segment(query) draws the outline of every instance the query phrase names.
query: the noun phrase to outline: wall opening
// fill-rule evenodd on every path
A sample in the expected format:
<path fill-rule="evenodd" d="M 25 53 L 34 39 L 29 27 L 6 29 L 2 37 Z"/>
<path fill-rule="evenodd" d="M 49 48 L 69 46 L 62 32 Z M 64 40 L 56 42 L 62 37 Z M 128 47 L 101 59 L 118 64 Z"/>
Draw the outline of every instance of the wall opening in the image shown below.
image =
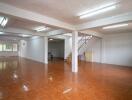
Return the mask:
<path fill-rule="evenodd" d="M 62 39 L 55 39 L 51 38 L 53 39 L 49 38 L 48 41 L 48 59 L 49 61 L 56 60 L 64 60 L 64 40 Z"/>

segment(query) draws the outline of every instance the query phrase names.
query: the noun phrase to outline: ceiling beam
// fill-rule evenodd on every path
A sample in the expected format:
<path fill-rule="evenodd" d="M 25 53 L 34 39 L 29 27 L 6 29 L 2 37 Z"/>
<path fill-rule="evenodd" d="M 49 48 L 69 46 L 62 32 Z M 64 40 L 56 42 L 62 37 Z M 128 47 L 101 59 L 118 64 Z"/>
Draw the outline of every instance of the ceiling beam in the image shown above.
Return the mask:
<path fill-rule="evenodd" d="M 97 37 L 103 38 L 104 34 L 94 31 L 90 30 L 83 30 L 85 31 L 80 31 L 80 33 L 91 35 Z"/>
<path fill-rule="evenodd" d="M 132 13 L 128 13 L 120 15 L 119 15 L 106 18 L 93 21 L 81 24 L 76 26 L 76 29 L 79 30 L 84 30 L 92 28 L 106 26 L 107 25 L 120 23 L 130 21 L 132 21 Z"/>
<path fill-rule="evenodd" d="M 0 32 L 4 32 L 5 34 L 6 36 L 6 34 L 10 35 L 13 34 L 18 35 L 18 36 L 23 34 L 35 36 L 49 36 L 47 37 L 51 36 L 55 36 L 59 34 L 60 34 L 60 35 L 68 32 L 70 32 L 62 29 L 56 30 L 55 30 L 45 33 L 41 33 L 27 30 L 23 29 L 10 27 L 11 28 L 4 28 L 6 29 L 0 28 Z"/>
<path fill-rule="evenodd" d="M 71 32 L 66 30 L 60 29 L 58 30 L 51 31 L 45 34 L 48 36 L 55 36 L 60 35 Z"/>
<path fill-rule="evenodd" d="M 75 30 L 82 31 L 84 33 L 96 36 L 101 37 L 104 35 L 100 33 L 87 30 L 88 29 L 93 28 L 100 27 L 112 24 L 120 23 L 130 21 L 132 21 L 132 13 L 128 13 L 115 16 L 110 17 L 97 20 L 81 24 L 77 25 L 72 25 L 58 20 L 53 18 L 42 15 L 35 12 L 28 11 L 23 9 L 18 8 L 4 3 L 0 3 L 0 13 L 17 17 L 28 20 L 37 22 L 52 26 L 58 27 L 64 29 L 72 31 Z M 59 30 L 59 34 L 57 31 L 50 32 L 47 34 L 37 33 L 37 35 L 42 36 L 48 35 L 46 36 L 53 35 L 61 34 L 65 33 L 61 30 Z M 22 33 L 25 33 L 35 35 L 36 35 L 36 33 L 28 31 Z M 7 29 L 4 31 L 9 32 L 10 32 L 10 30 L 13 34 L 14 30 L 13 33 L 12 30 L 13 29 Z M 15 32 L 17 31 L 19 33 L 22 31 L 18 30 L 15 29 Z"/>
<path fill-rule="evenodd" d="M 63 40 L 68 38 L 68 37 L 61 35 L 57 35 L 59 36 L 50 36 L 49 38 L 59 39 L 63 39 Z"/>
<path fill-rule="evenodd" d="M 9 27 L 11 28 L 3 28 L 5 29 L 1 28 L 0 27 L 0 31 L 5 33 L 6 34 L 10 34 L 8 35 L 12 34 L 19 35 L 17 36 L 24 34 L 29 35 L 42 36 L 46 36 L 44 34 L 40 33 L 33 32 L 28 30 L 16 28 L 11 27 L 13 28 Z"/>
<path fill-rule="evenodd" d="M 42 15 L 37 13 L 22 9 L 12 6 L 8 4 L 2 3 L 0 3 L 0 13 L 1 13 L 17 17 L 28 20 L 33 21 L 34 21 L 48 25 L 53 26 L 64 29 L 71 30 L 75 30 L 75 27 L 74 26 L 69 24 L 53 18 Z"/>

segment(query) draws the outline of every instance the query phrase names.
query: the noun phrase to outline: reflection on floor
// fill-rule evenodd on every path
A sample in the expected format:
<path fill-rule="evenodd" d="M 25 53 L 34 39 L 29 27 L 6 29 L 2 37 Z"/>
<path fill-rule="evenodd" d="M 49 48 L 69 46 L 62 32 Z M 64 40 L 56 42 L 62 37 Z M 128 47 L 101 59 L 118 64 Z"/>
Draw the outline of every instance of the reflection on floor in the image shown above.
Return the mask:
<path fill-rule="evenodd" d="M 0 62 L 0 100 L 132 100 L 132 68 L 125 67 L 127 68 L 117 66 L 101 64 L 80 62 L 79 67 L 79 73 L 73 73 L 72 74 L 70 65 L 69 65 L 61 60 L 56 62 L 51 62 L 47 65 L 33 61 L 21 58 L 14 58 L 2 59 L 1 57 Z"/>

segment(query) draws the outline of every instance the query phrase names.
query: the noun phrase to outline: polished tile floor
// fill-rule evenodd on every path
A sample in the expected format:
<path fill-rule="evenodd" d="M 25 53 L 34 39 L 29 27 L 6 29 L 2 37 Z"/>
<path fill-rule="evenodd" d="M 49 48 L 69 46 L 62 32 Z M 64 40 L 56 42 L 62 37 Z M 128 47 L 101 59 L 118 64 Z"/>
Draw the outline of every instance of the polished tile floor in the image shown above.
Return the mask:
<path fill-rule="evenodd" d="M 47 65 L 33 61 L 21 58 L 0 58 L 0 100 L 132 100 L 132 68 L 118 66 L 102 64 L 92 63 L 81 62 L 79 65 L 79 72 L 77 73 L 73 73 L 72 74 L 70 65 L 60 60 L 51 62 Z"/>

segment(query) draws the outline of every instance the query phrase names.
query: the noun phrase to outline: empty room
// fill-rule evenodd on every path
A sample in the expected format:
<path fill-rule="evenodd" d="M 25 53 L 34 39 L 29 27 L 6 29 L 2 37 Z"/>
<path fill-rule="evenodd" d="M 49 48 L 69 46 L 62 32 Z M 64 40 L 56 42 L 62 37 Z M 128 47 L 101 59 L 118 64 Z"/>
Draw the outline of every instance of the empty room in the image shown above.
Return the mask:
<path fill-rule="evenodd" d="M 132 0 L 0 0 L 0 100 L 132 100 Z"/>

